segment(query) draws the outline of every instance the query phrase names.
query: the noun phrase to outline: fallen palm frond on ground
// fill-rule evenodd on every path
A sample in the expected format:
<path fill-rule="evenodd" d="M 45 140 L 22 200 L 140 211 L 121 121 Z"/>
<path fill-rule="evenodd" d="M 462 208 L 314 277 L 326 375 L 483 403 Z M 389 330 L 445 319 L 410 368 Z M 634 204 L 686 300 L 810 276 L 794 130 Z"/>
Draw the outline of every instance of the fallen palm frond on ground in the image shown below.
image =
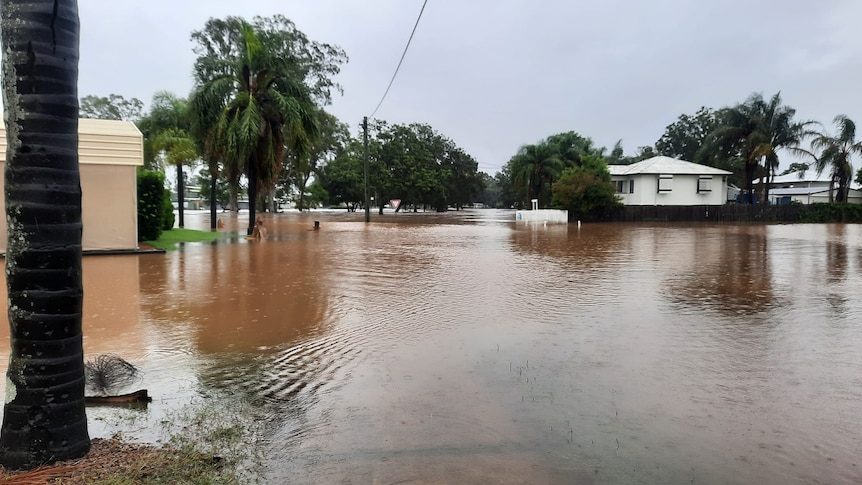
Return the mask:
<path fill-rule="evenodd" d="M 85 363 L 85 371 L 86 385 L 87 389 L 99 396 L 106 396 L 110 392 L 115 391 L 136 381 L 139 377 L 138 369 L 132 364 L 118 356 L 111 354 L 103 354 Z"/>

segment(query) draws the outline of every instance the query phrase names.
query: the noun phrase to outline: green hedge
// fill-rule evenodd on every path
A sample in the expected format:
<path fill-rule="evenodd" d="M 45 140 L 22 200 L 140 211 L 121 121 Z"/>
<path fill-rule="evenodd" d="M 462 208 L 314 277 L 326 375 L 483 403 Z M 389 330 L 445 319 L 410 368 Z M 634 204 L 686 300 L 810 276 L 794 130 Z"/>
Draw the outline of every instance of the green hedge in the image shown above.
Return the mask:
<path fill-rule="evenodd" d="M 800 207 L 800 218 L 802 222 L 821 223 L 839 222 L 852 223 L 858 223 L 862 222 L 862 204 L 840 203 L 813 203 L 815 204 L 805 205 Z"/>
<path fill-rule="evenodd" d="M 157 240 L 162 231 L 164 218 L 165 177 L 163 173 L 144 170 L 139 170 L 137 174 L 138 216 L 138 241 Z"/>

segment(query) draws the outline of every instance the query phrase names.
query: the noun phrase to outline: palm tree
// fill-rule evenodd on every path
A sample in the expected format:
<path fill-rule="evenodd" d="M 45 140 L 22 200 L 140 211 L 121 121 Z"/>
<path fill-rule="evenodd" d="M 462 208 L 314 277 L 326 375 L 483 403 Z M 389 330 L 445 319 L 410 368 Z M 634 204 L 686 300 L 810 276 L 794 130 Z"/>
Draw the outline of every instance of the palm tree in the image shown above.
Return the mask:
<path fill-rule="evenodd" d="M 177 128 L 170 128 L 160 133 L 153 139 L 152 144 L 155 149 L 163 151 L 167 162 L 175 166 L 177 173 L 177 184 L 178 212 L 179 218 L 178 225 L 179 229 L 184 227 L 184 194 L 185 192 L 183 166 L 191 163 L 199 158 L 196 145 L 194 141 L 185 130 Z"/>
<path fill-rule="evenodd" d="M 290 60 L 278 57 L 269 52 L 254 27 L 244 22 L 241 27 L 241 54 L 229 68 L 209 79 L 201 81 L 193 97 L 196 113 L 218 113 L 207 130 L 213 153 L 221 155 L 223 160 L 236 160 L 245 172 L 249 183 L 249 235 L 253 234 L 258 190 L 267 188 L 274 183 L 282 167 L 286 145 L 290 143 L 302 150 L 303 143 L 317 136 L 317 128 L 314 117 L 315 105 L 301 79 L 295 79 Z M 226 164 L 229 172 L 231 164 Z"/>
<path fill-rule="evenodd" d="M 183 167 L 190 164 L 199 158 L 197 147 L 189 134 L 191 123 L 189 104 L 187 100 L 178 97 L 168 91 L 159 91 L 154 95 L 149 113 L 136 124 L 144 136 L 144 157 L 145 166 L 155 170 L 163 171 L 161 154 L 164 154 L 164 160 L 177 168 L 177 184 L 179 227 L 184 228 L 184 185 Z"/>
<path fill-rule="evenodd" d="M 84 456 L 90 448 L 84 397 L 85 382 L 82 337 L 81 194 L 78 161 L 78 104 L 77 87 L 79 48 L 79 20 L 76 0 L 1 0 L 0 7 L 3 54 L 3 85 L 8 148 L 5 171 L 6 212 L 8 231 L 6 266 L 11 348 L 2 429 L 0 433 L 0 464 L 11 469 L 28 469 L 47 463 Z"/>
<path fill-rule="evenodd" d="M 732 108 L 723 109 L 719 114 L 720 125 L 713 133 L 706 149 L 715 158 L 723 157 L 727 158 L 740 157 L 744 163 L 743 184 L 748 203 L 753 201 L 753 182 L 759 171 L 764 181 L 761 202 L 767 202 L 769 185 L 779 164 L 779 150 L 798 147 L 802 140 L 813 133 L 808 127 L 815 123 L 811 121 L 798 122 L 792 121 L 796 110 L 782 104 L 780 93 L 776 93 L 767 102 L 759 92 L 749 97 L 747 101 Z"/>
<path fill-rule="evenodd" d="M 819 156 L 814 157 L 814 164 L 818 175 L 829 166 L 831 175 L 830 186 L 830 203 L 833 197 L 832 192 L 834 184 L 838 183 L 836 202 L 847 202 L 853 168 L 851 162 L 853 155 L 862 155 L 862 140 L 856 141 L 855 136 L 856 128 L 854 122 L 845 115 L 839 115 L 834 118 L 833 122 L 839 130 L 837 136 L 831 136 L 826 133 L 821 133 L 811 141 L 812 150 L 821 152 Z"/>
<path fill-rule="evenodd" d="M 511 176 L 514 187 L 526 195 L 524 203 L 528 203 L 532 199 L 538 199 L 540 207 L 547 207 L 551 199 L 550 188 L 552 183 L 559 178 L 565 166 L 556 144 L 543 140 L 537 144 L 522 146 L 517 154 L 510 160 Z"/>

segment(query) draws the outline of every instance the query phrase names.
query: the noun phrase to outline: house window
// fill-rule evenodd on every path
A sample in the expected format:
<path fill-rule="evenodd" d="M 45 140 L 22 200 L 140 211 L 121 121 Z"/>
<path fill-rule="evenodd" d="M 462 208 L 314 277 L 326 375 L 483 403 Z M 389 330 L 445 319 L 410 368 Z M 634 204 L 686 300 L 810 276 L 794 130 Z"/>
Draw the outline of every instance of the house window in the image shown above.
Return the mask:
<path fill-rule="evenodd" d="M 658 193 L 667 192 L 671 192 L 672 190 L 673 175 L 659 175 L 658 180 Z"/>
<path fill-rule="evenodd" d="M 629 180 L 629 189 L 628 193 L 630 193 L 630 194 L 634 193 L 634 180 L 632 179 L 633 180 Z"/>
<path fill-rule="evenodd" d="M 698 180 L 697 193 L 702 193 L 711 192 L 711 188 L 712 176 L 699 176 Z"/>
<path fill-rule="evenodd" d="M 614 184 L 614 185 L 616 193 L 624 193 L 625 181 L 623 180 L 616 180 L 611 182 Z"/>

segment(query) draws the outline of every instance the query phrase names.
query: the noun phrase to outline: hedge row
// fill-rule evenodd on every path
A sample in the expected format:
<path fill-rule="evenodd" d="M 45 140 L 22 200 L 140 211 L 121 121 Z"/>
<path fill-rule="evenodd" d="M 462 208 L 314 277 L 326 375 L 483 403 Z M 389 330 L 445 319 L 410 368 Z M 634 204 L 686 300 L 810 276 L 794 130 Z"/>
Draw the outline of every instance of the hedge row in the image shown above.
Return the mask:
<path fill-rule="evenodd" d="M 164 173 L 144 170 L 138 170 L 137 175 L 138 219 L 138 241 L 150 241 L 158 239 L 163 230 L 170 230 L 174 224 L 174 213 L 169 190 L 165 188 L 165 178 Z"/>

